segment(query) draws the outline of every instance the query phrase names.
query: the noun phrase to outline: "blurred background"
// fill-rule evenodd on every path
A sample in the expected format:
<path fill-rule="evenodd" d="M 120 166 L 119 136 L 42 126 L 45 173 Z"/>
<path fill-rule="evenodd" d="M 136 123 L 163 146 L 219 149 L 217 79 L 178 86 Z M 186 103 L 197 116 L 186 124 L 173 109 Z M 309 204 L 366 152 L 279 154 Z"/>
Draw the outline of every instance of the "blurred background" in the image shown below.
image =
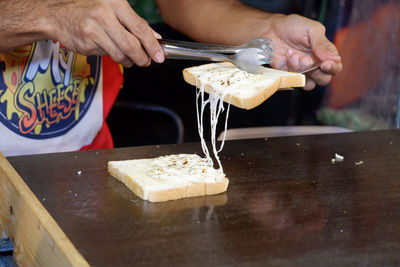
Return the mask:
<path fill-rule="evenodd" d="M 242 110 L 231 106 L 228 128 L 240 128 L 281 126 L 278 130 L 295 126 L 337 126 L 341 129 L 357 130 L 369 130 L 398 128 L 400 119 L 399 99 L 400 95 L 400 0 L 323 0 L 319 1 L 285 0 L 268 1 L 256 0 L 242 0 L 245 4 L 268 11 L 288 14 L 296 13 L 321 22 L 326 26 L 328 38 L 336 44 L 342 57 L 344 68 L 328 87 L 318 87 L 309 93 L 300 89 L 278 92 L 261 105 L 252 110 Z M 163 64 L 153 64 L 147 68 L 132 67 L 124 71 L 125 84 L 108 119 L 116 147 L 191 142 L 198 141 L 195 105 L 195 88 L 185 83 L 182 77 L 182 70 L 187 67 L 204 63 L 202 62 L 168 60 Z M 146 19 L 156 31 L 160 33 L 164 38 L 186 40 L 188 39 L 164 24 L 153 0 L 131 0 L 130 3 L 137 13 Z M 223 131 L 223 119 L 217 130 Z M 265 130 L 269 128 L 256 128 Z"/>

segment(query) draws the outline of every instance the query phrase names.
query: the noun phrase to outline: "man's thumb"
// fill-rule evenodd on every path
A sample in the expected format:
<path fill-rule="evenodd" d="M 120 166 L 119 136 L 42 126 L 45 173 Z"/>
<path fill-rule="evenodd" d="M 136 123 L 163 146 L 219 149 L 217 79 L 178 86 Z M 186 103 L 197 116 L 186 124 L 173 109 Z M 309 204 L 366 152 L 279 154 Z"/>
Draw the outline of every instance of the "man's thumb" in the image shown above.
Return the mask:
<path fill-rule="evenodd" d="M 322 61 L 329 60 L 340 62 L 341 58 L 340 57 L 337 49 L 333 43 L 329 41 L 327 37 L 325 35 L 325 30 L 323 25 L 321 29 L 313 29 L 313 28 L 309 30 L 310 41 L 311 43 L 312 52 L 316 57 Z"/>

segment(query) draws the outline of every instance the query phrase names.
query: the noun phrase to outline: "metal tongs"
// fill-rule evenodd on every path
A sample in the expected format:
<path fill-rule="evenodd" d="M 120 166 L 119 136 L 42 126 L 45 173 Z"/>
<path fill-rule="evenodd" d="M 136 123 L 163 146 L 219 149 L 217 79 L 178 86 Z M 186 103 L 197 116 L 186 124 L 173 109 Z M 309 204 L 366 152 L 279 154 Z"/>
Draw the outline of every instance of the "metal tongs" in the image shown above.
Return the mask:
<path fill-rule="evenodd" d="M 216 62 L 227 61 L 231 62 L 241 69 L 251 73 L 258 73 L 261 69 L 262 65 L 271 63 L 273 48 L 272 50 L 271 40 L 266 38 L 258 38 L 239 46 L 230 46 L 199 43 L 164 39 L 160 39 L 159 41 L 167 58 L 177 59 L 194 60 L 211 61 Z"/>

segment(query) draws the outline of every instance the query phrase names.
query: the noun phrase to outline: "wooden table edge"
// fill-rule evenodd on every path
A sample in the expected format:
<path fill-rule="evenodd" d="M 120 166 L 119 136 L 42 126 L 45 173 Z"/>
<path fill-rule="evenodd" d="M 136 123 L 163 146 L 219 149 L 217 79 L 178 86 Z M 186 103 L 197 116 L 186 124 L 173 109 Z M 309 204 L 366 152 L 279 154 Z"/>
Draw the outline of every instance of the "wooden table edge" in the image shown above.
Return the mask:
<path fill-rule="evenodd" d="M 12 166 L 0 151 L 0 224 L 3 229 L 11 239 L 14 245 L 14 258 L 17 263 L 22 266 L 40 265 L 41 266 L 90 266 L 87 262 L 74 246 L 66 235 Z"/>

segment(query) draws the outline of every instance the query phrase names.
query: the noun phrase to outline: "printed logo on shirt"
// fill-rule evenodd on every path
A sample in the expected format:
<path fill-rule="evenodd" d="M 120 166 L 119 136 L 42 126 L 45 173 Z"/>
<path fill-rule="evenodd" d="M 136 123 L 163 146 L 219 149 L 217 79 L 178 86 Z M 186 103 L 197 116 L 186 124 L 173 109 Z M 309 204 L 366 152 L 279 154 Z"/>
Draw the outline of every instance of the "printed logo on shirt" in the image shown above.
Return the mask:
<path fill-rule="evenodd" d="M 19 135 L 34 139 L 43 139 L 55 137 L 65 134 L 77 124 L 89 108 L 97 88 L 101 65 L 101 58 L 96 56 L 87 57 L 70 52 L 61 47 L 59 42 L 51 41 L 41 41 L 7 54 L 0 54 L 0 122 Z"/>

